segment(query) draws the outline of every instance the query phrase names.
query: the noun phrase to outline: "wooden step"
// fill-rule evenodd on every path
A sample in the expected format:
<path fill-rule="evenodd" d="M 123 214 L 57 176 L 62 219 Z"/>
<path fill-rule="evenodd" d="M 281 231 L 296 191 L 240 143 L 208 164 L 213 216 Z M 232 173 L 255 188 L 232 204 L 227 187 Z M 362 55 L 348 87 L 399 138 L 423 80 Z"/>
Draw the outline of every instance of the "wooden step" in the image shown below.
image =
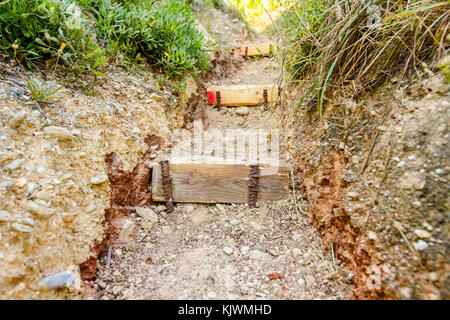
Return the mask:
<path fill-rule="evenodd" d="M 217 105 L 217 100 L 216 93 L 220 91 L 220 102 L 221 106 L 250 106 L 261 105 L 265 103 L 264 94 L 264 90 L 267 89 L 267 102 L 272 103 L 277 100 L 279 90 L 277 86 L 268 84 L 263 85 L 242 85 L 220 86 L 211 86 L 207 88 L 208 101 L 209 105 Z"/>
<path fill-rule="evenodd" d="M 247 203 L 249 194 L 250 166 L 242 164 L 179 164 L 169 163 L 169 171 L 172 183 L 172 198 L 174 202 L 222 203 Z M 275 201 L 286 197 L 289 191 L 289 167 L 281 167 L 259 166 L 259 173 L 257 195 L 257 201 Z M 153 201 L 165 201 L 160 165 L 153 166 L 152 177 L 152 197 Z"/>
<path fill-rule="evenodd" d="M 243 57 L 248 56 L 246 57 L 258 56 L 256 57 L 266 56 L 270 55 L 274 53 L 276 49 L 276 47 L 275 43 L 267 43 L 263 44 L 252 44 L 244 45 L 240 46 L 240 52 Z"/>

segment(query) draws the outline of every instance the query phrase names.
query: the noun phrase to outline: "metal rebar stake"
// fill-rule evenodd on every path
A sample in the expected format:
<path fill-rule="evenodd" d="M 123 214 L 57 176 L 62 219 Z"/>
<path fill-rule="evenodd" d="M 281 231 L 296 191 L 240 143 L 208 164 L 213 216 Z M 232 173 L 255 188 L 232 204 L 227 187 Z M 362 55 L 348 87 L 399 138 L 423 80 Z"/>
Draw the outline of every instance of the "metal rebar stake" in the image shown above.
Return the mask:
<path fill-rule="evenodd" d="M 221 96 L 220 91 L 216 91 L 216 99 L 217 105 L 219 112 L 221 109 Z"/>
<path fill-rule="evenodd" d="M 168 160 L 164 160 L 160 162 L 161 168 L 162 181 L 163 189 L 165 197 L 166 207 L 167 213 L 172 213 L 174 208 L 173 204 L 172 193 L 171 179 L 170 177 L 168 165 L 169 164 Z"/>
<path fill-rule="evenodd" d="M 264 103 L 264 107 L 267 108 L 268 108 L 268 96 L 267 89 L 264 89 L 263 91 Z"/>
<path fill-rule="evenodd" d="M 251 165 L 250 168 L 251 168 L 250 173 L 250 177 L 248 186 L 249 190 L 248 203 L 249 201 L 249 207 L 253 208 L 256 207 L 257 194 L 258 186 L 258 165 Z"/>

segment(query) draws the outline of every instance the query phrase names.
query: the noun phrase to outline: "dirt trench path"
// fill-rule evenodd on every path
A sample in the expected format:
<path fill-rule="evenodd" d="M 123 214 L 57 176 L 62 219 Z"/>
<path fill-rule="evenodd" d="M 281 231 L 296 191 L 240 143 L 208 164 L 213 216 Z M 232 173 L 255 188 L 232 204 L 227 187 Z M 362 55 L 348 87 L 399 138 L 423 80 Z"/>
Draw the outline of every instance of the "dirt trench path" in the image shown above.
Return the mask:
<path fill-rule="evenodd" d="M 152 223 L 145 222 L 138 216 L 134 216 L 140 232 L 129 243 L 113 247 L 110 267 L 106 266 L 106 257 L 100 258 L 98 276 L 95 282 L 96 299 L 348 299 L 350 287 L 336 278 L 338 266 L 324 254 L 325 248 L 305 212 L 305 204 L 293 202 L 292 195 L 273 203 L 258 203 L 256 208 L 250 208 L 246 205 L 230 205 L 176 204 L 174 213 L 168 216 L 163 205 L 154 205 L 152 209 Z M 247 115 L 239 115 L 234 107 L 217 109 L 210 106 L 206 108 L 206 120 L 211 128 L 226 129 L 247 128 L 277 128 L 277 121 L 264 106 L 249 107 Z M 240 71 L 214 84 L 256 84 L 277 82 L 279 75 L 279 64 L 276 58 L 246 60 Z"/>

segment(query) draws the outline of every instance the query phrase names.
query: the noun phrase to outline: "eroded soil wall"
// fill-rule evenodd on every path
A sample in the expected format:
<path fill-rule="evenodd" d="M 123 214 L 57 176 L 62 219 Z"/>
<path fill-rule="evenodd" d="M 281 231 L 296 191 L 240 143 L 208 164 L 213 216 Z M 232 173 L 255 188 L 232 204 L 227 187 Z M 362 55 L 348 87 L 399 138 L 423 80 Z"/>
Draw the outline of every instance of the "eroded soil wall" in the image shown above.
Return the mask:
<path fill-rule="evenodd" d="M 448 257 L 448 215 L 449 139 L 448 125 L 450 110 L 449 87 L 440 75 L 429 79 L 400 83 L 389 83 L 372 93 L 368 93 L 356 99 L 348 99 L 336 96 L 328 106 L 322 120 L 314 109 L 301 106 L 296 114 L 288 106 L 297 107 L 301 92 L 294 90 L 289 93 L 280 114 L 290 131 L 285 136 L 286 142 L 297 160 L 299 174 L 304 186 L 304 197 L 309 201 L 309 212 L 329 251 L 343 268 L 355 285 L 354 296 L 359 299 L 393 298 L 410 299 L 448 299 L 449 264 Z"/>

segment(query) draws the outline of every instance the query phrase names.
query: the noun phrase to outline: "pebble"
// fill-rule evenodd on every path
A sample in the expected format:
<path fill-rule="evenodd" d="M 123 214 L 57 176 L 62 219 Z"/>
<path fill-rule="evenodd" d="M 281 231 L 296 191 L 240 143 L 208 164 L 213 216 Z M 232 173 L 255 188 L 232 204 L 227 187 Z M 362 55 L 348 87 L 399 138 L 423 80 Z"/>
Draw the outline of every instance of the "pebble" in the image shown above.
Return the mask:
<path fill-rule="evenodd" d="M 426 239 L 431 237 L 432 235 L 428 231 L 420 229 L 416 229 L 414 232 L 419 238 Z"/>
<path fill-rule="evenodd" d="M 74 137 L 72 133 L 67 129 L 63 127 L 53 126 L 49 126 L 44 129 L 44 131 L 47 135 L 58 138 L 60 140 L 68 140 L 73 138 Z"/>
<path fill-rule="evenodd" d="M 221 214 L 226 214 L 226 211 L 223 205 L 220 204 L 216 204 L 216 208 L 218 209 Z"/>
<path fill-rule="evenodd" d="M 356 192 L 349 192 L 347 193 L 349 197 L 356 199 L 358 197 L 358 193 Z"/>
<path fill-rule="evenodd" d="M 263 252 L 259 250 L 256 250 L 252 251 L 250 255 L 250 259 L 258 260 L 266 258 L 269 256 L 268 254 Z"/>
<path fill-rule="evenodd" d="M 114 295 L 118 295 L 122 290 L 123 288 L 120 286 L 116 286 L 112 288 L 112 292 Z"/>
<path fill-rule="evenodd" d="M 50 209 L 40 205 L 32 201 L 29 201 L 26 206 L 25 210 L 33 213 L 41 217 L 47 218 L 53 215 L 54 213 L 54 211 Z"/>
<path fill-rule="evenodd" d="M 240 250 L 242 254 L 247 254 L 249 252 L 250 248 L 248 246 L 244 246 L 240 248 Z"/>
<path fill-rule="evenodd" d="M 36 193 L 36 199 L 44 200 L 45 201 L 49 201 L 51 199 L 51 195 L 46 191 L 44 190 L 42 190 Z"/>
<path fill-rule="evenodd" d="M 249 114 L 250 113 L 250 109 L 248 107 L 242 106 L 244 107 L 238 107 L 235 109 L 235 113 L 238 115 L 245 116 Z"/>
<path fill-rule="evenodd" d="M 169 264 L 164 264 L 166 265 L 159 266 L 156 268 L 156 272 L 159 273 L 160 273 L 166 269 L 171 265 Z"/>
<path fill-rule="evenodd" d="M 291 254 L 292 258 L 293 258 L 298 261 L 299 259 L 302 255 L 302 251 L 298 248 L 292 248 L 291 250 Z"/>
<path fill-rule="evenodd" d="M 17 179 L 16 182 L 16 186 L 20 188 L 23 188 L 27 183 L 27 179 L 25 177 L 21 177 Z"/>
<path fill-rule="evenodd" d="M 140 207 L 136 209 L 136 213 L 141 217 L 144 219 L 149 221 L 153 223 L 157 223 L 158 221 L 158 217 L 156 213 L 151 209 L 149 208 Z"/>
<path fill-rule="evenodd" d="M 159 213 L 167 209 L 166 208 L 166 207 L 162 205 L 160 205 L 156 207 L 155 210 L 156 213 Z"/>
<path fill-rule="evenodd" d="M 4 210 L 0 210 L 0 222 L 5 222 L 9 221 L 10 217 L 11 217 L 10 213 Z"/>
<path fill-rule="evenodd" d="M 428 245 L 425 241 L 421 240 L 420 240 L 414 243 L 414 245 L 415 249 L 419 251 L 421 251 L 427 248 L 428 246 Z"/>
<path fill-rule="evenodd" d="M 161 228 L 163 233 L 166 234 L 170 234 L 172 231 L 170 227 L 171 226 L 162 226 Z"/>
<path fill-rule="evenodd" d="M 371 240 L 376 241 L 378 238 L 377 234 L 375 232 L 371 231 L 369 231 L 368 234 L 368 238 Z"/>
<path fill-rule="evenodd" d="M 24 159 L 18 159 L 14 160 L 8 164 L 5 168 L 12 171 L 13 170 L 17 169 L 21 166 L 24 161 Z"/>
<path fill-rule="evenodd" d="M 216 293 L 212 291 L 210 291 L 209 293 L 208 291 L 207 297 L 211 299 L 215 299 L 216 297 Z"/>
<path fill-rule="evenodd" d="M 233 253 L 233 249 L 230 247 L 227 246 L 223 248 L 223 250 L 226 254 L 231 255 Z"/>
<path fill-rule="evenodd" d="M 97 283 L 100 289 L 104 289 L 108 286 L 107 285 L 104 281 L 100 281 Z"/>
<path fill-rule="evenodd" d="M 235 225 L 239 224 L 239 220 L 237 219 L 231 219 L 230 222 L 231 225 Z"/>
<path fill-rule="evenodd" d="M 400 291 L 403 296 L 407 299 L 410 299 L 412 295 L 413 290 L 411 288 L 407 287 L 404 287 L 400 288 Z"/>
<path fill-rule="evenodd" d="M 432 281 L 436 281 L 438 280 L 438 276 L 436 272 L 430 272 L 429 275 L 429 279 Z"/>
<path fill-rule="evenodd" d="M 76 278 L 75 277 L 73 273 L 69 271 L 65 271 L 63 272 L 57 273 L 49 276 L 45 278 L 38 282 L 38 286 L 48 289 L 55 289 L 61 287 L 72 287 L 75 283 Z"/>
<path fill-rule="evenodd" d="M 11 229 L 21 232 L 26 233 L 30 233 L 32 230 L 32 228 L 26 225 L 17 223 L 12 223 L 11 227 L 13 228 Z"/>
<path fill-rule="evenodd" d="M 101 184 L 107 181 L 109 179 L 105 176 L 107 175 L 104 175 L 100 176 L 91 178 L 90 183 L 96 185 Z"/>
<path fill-rule="evenodd" d="M 27 112 L 25 111 L 21 111 L 17 113 L 16 113 L 10 121 L 10 126 L 13 128 L 17 128 L 23 123 L 25 118 L 26 118 L 27 114 Z"/>
<path fill-rule="evenodd" d="M 263 293 L 259 292 L 255 292 L 255 295 L 262 298 L 267 298 L 267 296 Z"/>
<path fill-rule="evenodd" d="M 119 235 L 119 239 L 122 241 L 127 241 L 129 237 L 135 226 L 133 221 L 130 219 L 126 219 L 124 223 L 123 227 Z"/>

